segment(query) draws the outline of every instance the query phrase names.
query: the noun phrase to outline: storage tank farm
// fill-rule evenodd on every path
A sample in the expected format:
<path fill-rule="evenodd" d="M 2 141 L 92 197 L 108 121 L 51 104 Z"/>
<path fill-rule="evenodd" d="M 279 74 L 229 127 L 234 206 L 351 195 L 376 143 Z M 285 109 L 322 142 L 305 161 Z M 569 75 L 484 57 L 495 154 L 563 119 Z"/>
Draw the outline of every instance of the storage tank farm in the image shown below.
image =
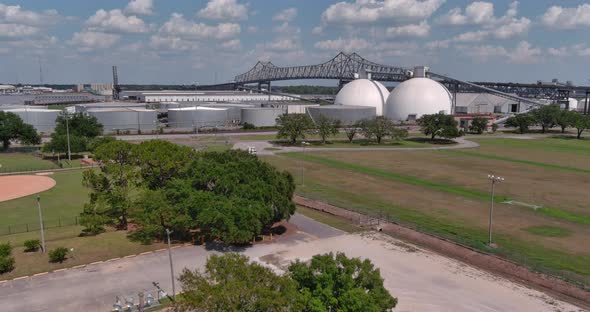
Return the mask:
<path fill-rule="evenodd" d="M 38 108 L 34 108 L 22 107 L 24 108 L 9 109 L 4 111 L 13 113 L 17 115 L 22 119 L 24 123 L 31 125 L 41 134 L 49 134 L 53 132 L 55 128 L 56 124 L 56 119 L 61 111 L 59 110 L 48 109 Z"/>
<path fill-rule="evenodd" d="M 241 120 L 242 124 L 247 123 L 251 124 L 257 127 L 269 127 L 276 126 L 276 119 L 280 116 L 284 114 L 285 110 L 283 108 L 262 107 L 258 108 L 246 108 L 242 109 L 241 114 Z"/>
<path fill-rule="evenodd" d="M 168 110 L 168 125 L 170 128 L 183 129 L 192 129 L 224 127 L 228 120 L 228 108 L 213 107 L 193 106 L 194 107 L 173 108 Z"/>
<path fill-rule="evenodd" d="M 103 125 L 104 134 L 127 132 L 126 131 L 137 133 L 146 132 L 152 132 L 156 130 L 158 126 L 157 111 L 143 108 L 137 108 L 122 107 L 118 108 L 90 108 L 85 110 L 87 114 L 94 117 Z"/>

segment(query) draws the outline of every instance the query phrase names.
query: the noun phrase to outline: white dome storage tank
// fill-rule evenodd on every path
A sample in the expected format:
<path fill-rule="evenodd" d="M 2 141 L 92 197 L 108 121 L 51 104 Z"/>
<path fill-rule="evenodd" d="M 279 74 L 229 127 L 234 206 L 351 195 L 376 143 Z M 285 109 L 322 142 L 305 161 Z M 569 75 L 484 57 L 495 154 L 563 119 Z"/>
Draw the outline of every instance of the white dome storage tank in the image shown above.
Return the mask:
<path fill-rule="evenodd" d="M 377 116 L 383 115 L 384 107 L 390 93 L 382 84 L 376 81 L 367 79 L 358 79 L 350 82 L 341 89 L 336 96 L 334 103 L 336 105 L 359 106 L 364 106 L 375 107 Z"/>
<path fill-rule="evenodd" d="M 389 118 L 396 121 L 403 121 L 417 119 L 423 115 L 441 113 L 450 114 L 452 106 L 452 95 L 443 85 L 429 78 L 413 78 L 399 84 L 391 93 L 388 98 L 385 106 L 384 115 Z"/>

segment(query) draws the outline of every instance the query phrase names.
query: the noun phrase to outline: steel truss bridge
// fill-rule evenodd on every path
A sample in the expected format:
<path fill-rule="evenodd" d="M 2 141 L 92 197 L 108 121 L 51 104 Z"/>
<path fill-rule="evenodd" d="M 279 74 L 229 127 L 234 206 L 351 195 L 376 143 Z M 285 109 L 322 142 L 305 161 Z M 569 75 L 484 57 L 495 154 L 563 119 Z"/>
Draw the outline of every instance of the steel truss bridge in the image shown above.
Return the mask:
<path fill-rule="evenodd" d="M 368 60 L 355 53 L 348 54 L 341 52 L 329 61 L 320 64 L 299 66 L 283 67 L 276 66 L 271 62 L 258 62 L 248 71 L 235 77 L 234 81 L 225 84 L 198 86 L 199 90 L 242 89 L 248 84 L 257 84 L 257 90 L 263 90 L 263 86 L 268 90 L 263 93 L 272 93 L 271 81 L 314 79 L 322 79 L 339 80 L 339 87 L 358 77 L 366 77 L 367 73 L 371 74 L 371 79 L 379 81 L 402 82 L 412 77 L 412 70 L 400 67 L 380 64 Z M 431 72 L 427 72 L 429 77 L 437 80 L 448 88 L 454 94 L 461 92 L 482 92 L 491 93 L 521 103 L 530 104 L 535 106 L 542 105 L 537 99 L 549 99 L 561 103 L 568 103 L 568 97 L 585 98 L 587 104 L 590 96 L 590 86 L 576 86 L 569 83 L 565 84 L 560 83 L 555 80 L 550 83 L 539 82 L 535 83 L 479 82 L 468 82 Z M 585 112 L 590 111 L 590 107 L 584 107 Z"/>

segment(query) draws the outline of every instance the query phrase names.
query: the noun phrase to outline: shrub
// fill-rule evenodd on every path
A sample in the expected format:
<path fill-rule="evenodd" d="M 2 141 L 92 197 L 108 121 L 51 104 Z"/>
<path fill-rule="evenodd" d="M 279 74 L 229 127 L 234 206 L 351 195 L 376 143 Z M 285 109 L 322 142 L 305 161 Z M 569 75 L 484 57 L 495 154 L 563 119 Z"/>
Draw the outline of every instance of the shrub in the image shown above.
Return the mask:
<path fill-rule="evenodd" d="M 0 244 L 0 257 L 8 257 L 10 256 L 12 251 L 12 245 L 11 247 L 10 243 L 2 243 L 4 244 Z"/>
<path fill-rule="evenodd" d="M 27 240 L 24 242 L 25 252 L 31 252 L 39 250 L 39 249 L 41 246 L 40 240 L 34 239 L 30 240 Z"/>
<path fill-rule="evenodd" d="M 49 261 L 53 263 L 57 263 L 57 262 L 61 263 L 66 260 L 68 253 L 68 249 L 64 247 L 59 247 L 49 252 Z"/>
<path fill-rule="evenodd" d="M 493 123 L 491 128 L 493 133 L 494 133 L 496 132 L 498 128 L 498 124 L 494 123 Z"/>
<path fill-rule="evenodd" d="M 8 273 L 9 272 L 13 270 L 14 268 L 15 261 L 13 257 L 6 256 L 2 256 L 1 258 L 0 256 L 0 274 Z"/>
<path fill-rule="evenodd" d="M 243 129 L 246 130 L 251 130 L 256 129 L 255 125 L 245 122 L 243 125 Z"/>

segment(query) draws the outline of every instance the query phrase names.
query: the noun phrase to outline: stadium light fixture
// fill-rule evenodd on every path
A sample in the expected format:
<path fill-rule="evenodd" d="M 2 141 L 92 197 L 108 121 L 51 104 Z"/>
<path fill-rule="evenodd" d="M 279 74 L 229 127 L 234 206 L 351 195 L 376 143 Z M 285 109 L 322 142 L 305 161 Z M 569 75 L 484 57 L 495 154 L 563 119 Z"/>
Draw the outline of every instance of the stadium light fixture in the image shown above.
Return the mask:
<path fill-rule="evenodd" d="M 171 250 L 170 234 L 174 233 L 173 232 L 172 230 L 166 229 L 167 238 L 168 244 L 168 248 L 170 267 L 171 276 L 172 286 L 172 299 L 175 300 L 175 281 L 173 265 Z"/>
<path fill-rule="evenodd" d="M 490 180 L 491 184 L 491 203 L 489 219 L 489 243 L 490 247 L 492 244 L 492 230 L 493 220 L 492 222 L 493 216 L 494 202 L 495 188 L 495 184 L 498 183 L 503 182 L 505 179 L 502 177 L 497 176 L 493 175 L 488 175 L 488 179 Z"/>

